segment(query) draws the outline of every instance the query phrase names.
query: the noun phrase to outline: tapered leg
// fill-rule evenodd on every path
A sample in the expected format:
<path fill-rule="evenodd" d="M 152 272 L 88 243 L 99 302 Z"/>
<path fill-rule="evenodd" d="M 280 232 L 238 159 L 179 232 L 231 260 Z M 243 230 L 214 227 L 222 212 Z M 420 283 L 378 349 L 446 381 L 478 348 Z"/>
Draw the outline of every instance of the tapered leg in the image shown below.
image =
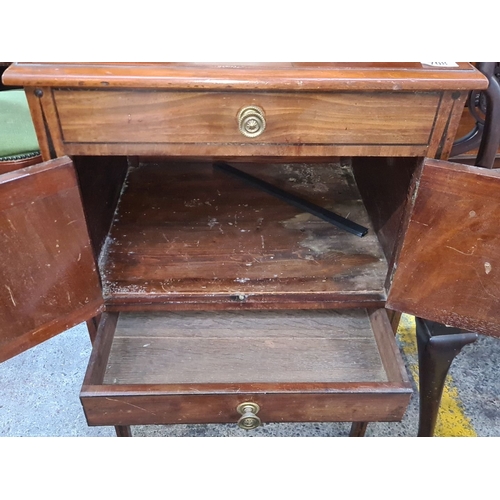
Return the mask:
<path fill-rule="evenodd" d="M 364 437 L 367 429 L 368 422 L 353 422 L 351 426 L 349 437 Z"/>
<path fill-rule="evenodd" d="M 101 315 L 99 315 L 87 321 L 87 326 L 90 338 L 93 345 L 96 337 L 97 331 L 101 317 Z M 131 429 L 130 426 L 115 426 L 115 430 L 117 437 L 132 437 Z"/>
<path fill-rule="evenodd" d="M 86 322 L 91 342 L 93 344 L 95 340 L 97 333 L 98 326 L 100 321 L 101 316 L 100 314 L 90 319 Z"/>
<path fill-rule="evenodd" d="M 391 324 L 392 329 L 395 335 L 396 335 L 402 314 L 402 313 L 395 311 L 393 311 L 386 309 L 389 320 Z"/>
<path fill-rule="evenodd" d="M 115 430 L 117 437 L 132 437 L 132 434 L 130 426 L 115 426 Z"/>
<path fill-rule="evenodd" d="M 446 377 L 453 360 L 465 345 L 475 342 L 479 336 L 475 333 L 466 332 L 457 328 L 447 327 L 438 323 L 416 318 L 416 330 L 419 364 L 420 408 L 418 436 L 423 437 L 433 436 Z"/>

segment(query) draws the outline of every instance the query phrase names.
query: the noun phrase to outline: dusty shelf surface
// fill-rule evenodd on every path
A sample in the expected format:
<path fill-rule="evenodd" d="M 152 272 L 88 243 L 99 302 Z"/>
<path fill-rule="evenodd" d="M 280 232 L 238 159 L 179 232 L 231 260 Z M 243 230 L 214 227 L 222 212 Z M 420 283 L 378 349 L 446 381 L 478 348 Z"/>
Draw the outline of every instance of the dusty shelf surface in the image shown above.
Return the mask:
<path fill-rule="evenodd" d="M 156 304 L 161 308 L 215 304 L 230 307 L 232 303 L 258 304 L 258 308 L 300 304 L 304 307 L 381 306 L 385 298 L 384 282 L 387 274 L 387 264 L 355 183 L 350 167 L 339 163 L 313 164 L 237 164 L 238 168 L 320 206 L 369 228 L 368 235 L 359 238 L 222 172 L 217 171 L 207 162 L 180 162 L 146 163 L 130 170 L 100 262 L 105 300 L 109 306 Z"/>

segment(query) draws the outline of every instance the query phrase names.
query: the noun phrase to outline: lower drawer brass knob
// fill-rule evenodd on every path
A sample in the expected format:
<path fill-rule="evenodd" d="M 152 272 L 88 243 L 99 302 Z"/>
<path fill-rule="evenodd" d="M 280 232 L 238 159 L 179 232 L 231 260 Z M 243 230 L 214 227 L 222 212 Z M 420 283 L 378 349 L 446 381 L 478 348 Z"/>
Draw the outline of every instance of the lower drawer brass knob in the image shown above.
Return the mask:
<path fill-rule="evenodd" d="M 242 415 L 238 421 L 238 426 L 243 429 L 247 430 L 251 430 L 256 428 L 261 425 L 261 421 L 257 414 L 260 409 L 259 405 L 255 403 L 251 402 L 245 402 L 238 405 L 237 409 L 238 413 Z"/>
<path fill-rule="evenodd" d="M 246 137 L 252 138 L 261 135 L 264 131 L 266 127 L 266 121 L 264 116 L 264 112 L 259 106 L 248 106 L 241 109 L 238 114 L 239 131 Z"/>

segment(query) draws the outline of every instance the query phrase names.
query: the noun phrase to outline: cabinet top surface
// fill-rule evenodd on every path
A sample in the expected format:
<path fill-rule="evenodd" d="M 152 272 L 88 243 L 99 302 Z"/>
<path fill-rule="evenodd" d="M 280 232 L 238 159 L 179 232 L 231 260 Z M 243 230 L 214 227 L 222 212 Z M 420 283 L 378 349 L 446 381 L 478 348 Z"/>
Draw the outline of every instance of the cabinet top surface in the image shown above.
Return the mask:
<path fill-rule="evenodd" d="M 323 62 L 293 63 L 289 62 L 271 63 L 177 63 L 14 63 L 4 72 L 3 80 L 4 84 L 29 87 L 36 86 L 92 87 L 153 88 L 206 90 L 267 90 L 290 91 L 315 91 L 350 90 L 354 91 L 441 90 L 467 90 L 488 88 L 488 81 L 478 70 L 468 63 L 458 63 L 453 67 L 436 67 L 421 63 L 341 63 Z"/>

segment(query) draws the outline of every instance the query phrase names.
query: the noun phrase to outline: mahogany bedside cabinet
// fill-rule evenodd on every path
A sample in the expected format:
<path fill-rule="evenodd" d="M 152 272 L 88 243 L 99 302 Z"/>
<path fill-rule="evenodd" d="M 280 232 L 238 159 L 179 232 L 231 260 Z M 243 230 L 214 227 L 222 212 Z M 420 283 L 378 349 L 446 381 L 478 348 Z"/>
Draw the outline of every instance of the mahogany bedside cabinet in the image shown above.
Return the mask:
<path fill-rule="evenodd" d="M 94 343 L 80 398 L 89 425 L 114 425 L 119 435 L 128 435 L 130 424 L 232 423 L 248 430 L 269 422 L 353 421 L 352 435 L 363 435 L 365 422 L 401 420 L 410 399 L 411 387 L 392 332 L 400 312 L 477 332 L 500 333 L 499 172 L 446 162 L 469 90 L 487 88 L 488 80 L 467 62 L 444 68 L 418 63 L 136 64 L 14 64 L 4 73 L 4 84 L 24 86 L 44 162 L 0 176 L 1 360 L 8 358 L 86 320 Z"/>

